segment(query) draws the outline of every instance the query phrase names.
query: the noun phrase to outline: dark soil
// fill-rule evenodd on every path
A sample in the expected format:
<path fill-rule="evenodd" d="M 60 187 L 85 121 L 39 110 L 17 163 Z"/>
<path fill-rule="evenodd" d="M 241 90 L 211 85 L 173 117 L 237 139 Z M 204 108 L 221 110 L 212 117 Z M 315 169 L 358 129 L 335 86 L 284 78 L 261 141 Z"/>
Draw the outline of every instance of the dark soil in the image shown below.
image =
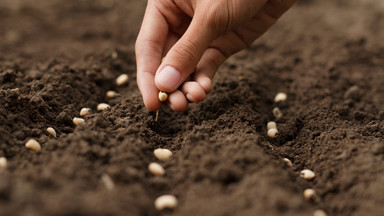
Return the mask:
<path fill-rule="evenodd" d="M 158 123 L 154 121 L 155 114 L 145 109 L 135 81 L 134 43 L 141 21 L 146 1 L 85 0 L 1 0 L 0 6 L 0 155 L 8 158 L 8 168 L 0 170 L 0 215 L 204 215 L 311 215 L 315 209 L 322 209 L 330 215 L 384 215 L 384 3 L 380 0 L 301 0 L 265 35 L 251 47 L 228 60 L 219 71 L 215 79 L 214 90 L 203 103 L 191 104 L 187 112 L 178 114 L 165 107 L 161 109 Z M 166 169 L 165 177 L 153 177 L 147 170 L 148 164 L 156 160 L 152 152 L 157 147 L 170 148 L 174 153 L 173 159 L 161 163 Z M 179 207 L 159 213 L 154 207 L 153 201 L 161 194 L 173 194 L 179 198 Z M 274 118 L 271 111 L 275 106 L 279 106 L 285 117 L 277 121 L 280 134 L 273 141 L 266 136 L 266 123 Z M 72 122 L 82 107 L 90 107 L 95 112 L 86 118 L 86 125 L 75 127 Z M 317 203 L 308 202 L 302 197 L 303 190 L 310 187 L 317 191 L 321 200 Z M 31 137 L 42 143 L 42 151 L 38 154 L 27 149 L 23 146 Z M 130 74 L 129 84 L 124 87 L 116 87 L 113 80 L 122 73 Z M 317 175 L 311 182 L 300 178 L 299 172 L 305 168 L 312 169 Z M 288 100 L 280 105 L 273 102 L 275 94 L 281 91 L 288 93 Z M 115 184 L 115 188 L 109 191 L 100 178 L 107 173 Z M 102 102 L 110 103 L 111 109 L 96 113 L 96 105 Z M 106 99 L 105 92 L 112 89 L 122 94 L 114 99 Z M 47 127 L 55 128 L 58 135 L 57 139 L 49 137 L 45 131 Z M 293 161 L 293 168 L 287 167 L 283 161 L 285 157 Z"/>

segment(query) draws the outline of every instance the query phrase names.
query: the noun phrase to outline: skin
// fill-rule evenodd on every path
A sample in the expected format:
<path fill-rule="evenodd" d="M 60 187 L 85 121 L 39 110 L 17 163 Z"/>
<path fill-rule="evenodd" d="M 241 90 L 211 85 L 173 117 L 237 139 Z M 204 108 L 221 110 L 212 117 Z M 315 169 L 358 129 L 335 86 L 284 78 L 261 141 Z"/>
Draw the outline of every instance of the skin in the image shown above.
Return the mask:
<path fill-rule="evenodd" d="M 142 95 L 145 106 L 152 111 L 158 110 L 162 104 L 158 98 L 159 90 L 169 93 L 167 103 L 174 111 L 181 112 L 186 110 L 189 102 L 199 102 L 204 100 L 206 96 L 212 89 L 212 79 L 220 65 L 229 57 L 235 53 L 247 47 L 263 34 L 294 4 L 295 0 L 148 0 L 143 22 L 135 45 L 137 68 L 137 82 Z"/>

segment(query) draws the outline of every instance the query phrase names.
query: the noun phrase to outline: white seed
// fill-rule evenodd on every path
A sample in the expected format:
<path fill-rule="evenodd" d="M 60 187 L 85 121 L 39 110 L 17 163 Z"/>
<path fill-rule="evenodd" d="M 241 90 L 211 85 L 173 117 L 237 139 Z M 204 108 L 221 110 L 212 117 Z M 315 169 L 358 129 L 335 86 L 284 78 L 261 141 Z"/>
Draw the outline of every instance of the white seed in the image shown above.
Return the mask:
<path fill-rule="evenodd" d="M 163 167 L 158 163 L 152 162 L 154 163 L 150 163 L 148 167 L 149 170 L 153 175 L 158 176 L 163 176 L 165 173 L 165 171 Z"/>
<path fill-rule="evenodd" d="M 274 116 L 275 116 L 276 119 L 279 119 L 283 116 L 282 113 L 278 107 L 275 107 L 272 111 Z"/>
<path fill-rule="evenodd" d="M 317 203 L 320 201 L 320 198 L 316 192 L 316 191 L 310 188 L 306 189 L 305 189 L 303 193 L 304 198 L 308 201 L 311 201 Z"/>
<path fill-rule="evenodd" d="M 168 97 L 167 93 L 166 93 L 162 91 L 160 91 L 158 95 L 159 100 L 162 102 L 166 101 Z"/>
<path fill-rule="evenodd" d="M 0 157 L 0 170 L 2 168 L 6 168 L 7 166 L 7 159 L 4 157 Z"/>
<path fill-rule="evenodd" d="M 166 161 L 170 159 L 172 155 L 172 152 L 170 150 L 161 148 L 159 148 L 154 150 L 154 154 L 157 159 L 164 161 Z"/>
<path fill-rule="evenodd" d="M 46 130 L 49 135 L 51 135 L 51 136 L 56 138 L 56 132 L 52 127 L 48 127 Z"/>
<path fill-rule="evenodd" d="M 32 150 L 36 152 L 39 152 L 41 149 L 41 145 L 34 139 L 30 139 L 30 141 L 29 139 L 25 145 L 25 147 Z"/>
<path fill-rule="evenodd" d="M 98 111 L 102 111 L 108 108 L 110 108 L 110 105 L 109 105 L 105 103 L 100 103 L 99 105 L 98 103 L 97 109 Z"/>
<path fill-rule="evenodd" d="M 317 209 L 319 210 L 315 210 L 313 213 L 313 216 L 327 216 L 326 212 L 323 211 L 323 210 Z"/>
<path fill-rule="evenodd" d="M 267 123 L 267 128 L 268 130 L 273 129 L 277 129 L 277 127 L 276 122 L 272 121 L 271 121 Z"/>
<path fill-rule="evenodd" d="M 163 195 L 159 197 L 155 200 L 155 208 L 160 211 L 164 209 L 168 208 L 172 209 L 177 207 L 178 203 L 178 201 L 176 197 L 172 195 Z"/>
<path fill-rule="evenodd" d="M 108 92 L 107 90 L 106 97 L 109 98 L 113 98 L 119 96 L 119 94 L 117 92 L 110 90 Z"/>
<path fill-rule="evenodd" d="M 116 82 L 117 86 L 122 86 L 128 83 L 129 79 L 128 75 L 126 74 L 121 74 L 120 76 L 116 78 Z"/>
<path fill-rule="evenodd" d="M 80 112 L 80 116 L 83 117 L 84 117 L 91 114 L 91 109 L 89 108 L 82 108 Z"/>
<path fill-rule="evenodd" d="M 292 162 L 290 162 L 292 161 L 287 158 L 283 158 L 284 163 L 285 162 L 288 167 L 292 168 L 293 166 Z"/>
<path fill-rule="evenodd" d="M 311 180 L 315 178 L 315 173 L 312 171 L 308 169 L 305 169 L 300 172 L 300 177 L 305 178 L 303 179 Z"/>
<path fill-rule="evenodd" d="M 113 181 L 109 175 L 107 174 L 103 174 L 101 177 L 101 179 L 107 189 L 110 190 L 114 189 L 115 185 Z"/>
<path fill-rule="evenodd" d="M 79 118 L 75 117 L 74 119 L 73 117 L 73 121 L 74 125 L 78 126 L 79 125 L 84 124 L 85 120 L 83 118 Z"/>
<path fill-rule="evenodd" d="M 287 94 L 281 92 L 277 94 L 274 99 L 274 102 L 277 102 L 275 103 L 285 101 L 287 98 Z"/>
<path fill-rule="evenodd" d="M 269 129 L 267 133 L 268 137 L 273 138 L 275 138 L 278 132 L 278 130 L 274 128 L 270 129 Z"/>

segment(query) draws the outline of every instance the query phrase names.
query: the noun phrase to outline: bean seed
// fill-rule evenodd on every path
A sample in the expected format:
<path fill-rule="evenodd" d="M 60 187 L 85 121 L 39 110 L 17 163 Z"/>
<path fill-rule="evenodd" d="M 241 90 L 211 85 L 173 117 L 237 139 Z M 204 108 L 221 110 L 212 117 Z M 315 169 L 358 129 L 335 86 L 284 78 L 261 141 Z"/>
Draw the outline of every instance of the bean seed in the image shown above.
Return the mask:
<path fill-rule="evenodd" d="M 176 197 L 172 195 L 163 195 L 159 197 L 155 200 L 155 208 L 160 211 L 167 208 L 172 209 L 177 207 L 178 203 L 178 201 Z"/>
<path fill-rule="evenodd" d="M 168 97 L 167 93 L 166 93 L 162 91 L 160 91 L 158 95 L 159 100 L 162 102 L 166 101 Z"/>
<path fill-rule="evenodd" d="M 56 131 L 51 127 L 49 127 L 45 130 L 47 131 L 50 136 L 51 134 L 51 136 L 56 138 Z"/>
<path fill-rule="evenodd" d="M 311 180 L 315 178 L 315 173 L 312 171 L 308 169 L 305 169 L 300 172 L 300 177 L 305 178 L 303 179 Z"/>
<path fill-rule="evenodd" d="M 275 138 L 278 132 L 278 130 L 274 128 L 270 129 L 269 129 L 267 133 L 268 137 L 273 138 Z"/>
<path fill-rule="evenodd" d="M 308 201 L 314 202 L 317 203 L 320 201 L 320 198 L 316 191 L 310 188 L 306 189 L 305 189 L 303 193 L 304 198 Z"/>
<path fill-rule="evenodd" d="M 315 210 L 313 213 L 313 216 L 327 216 L 326 212 L 323 211 L 323 210 L 317 209 L 319 210 Z"/>
<path fill-rule="evenodd" d="M 116 82 L 117 86 L 122 86 L 128 83 L 129 79 L 129 78 L 127 74 L 121 74 L 118 78 L 117 76 Z"/>
<path fill-rule="evenodd" d="M 30 141 L 29 139 L 25 145 L 25 147 L 32 150 L 36 152 L 39 152 L 41 149 L 41 145 L 34 139 L 30 139 Z"/>
<path fill-rule="evenodd" d="M 293 166 L 292 162 L 290 162 L 292 161 L 287 158 L 283 158 L 284 163 L 285 162 L 288 167 L 292 168 Z"/>
<path fill-rule="evenodd" d="M 4 157 L 0 157 L 0 170 L 2 168 L 6 168 L 7 166 L 7 159 Z"/>
<path fill-rule="evenodd" d="M 154 163 L 150 163 L 148 167 L 149 170 L 153 175 L 158 176 L 163 176 L 165 173 L 165 171 L 163 167 L 158 163 L 152 162 Z"/>
<path fill-rule="evenodd" d="M 80 112 L 80 116 L 83 117 L 87 116 L 87 115 L 91 114 L 91 109 L 89 108 L 82 108 Z"/>
<path fill-rule="evenodd" d="M 100 103 L 99 105 L 98 103 L 97 110 L 100 111 L 104 111 L 106 109 L 110 108 L 110 105 L 109 105 L 105 103 Z"/>
<path fill-rule="evenodd" d="M 277 127 L 276 122 L 272 121 L 271 121 L 267 123 L 267 128 L 268 130 L 273 129 L 277 129 Z"/>
<path fill-rule="evenodd" d="M 272 111 L 274 116 L 275 116 L 276 119 L 279 119 L 283 116 L 282 113 L 278 107 L 275 107 Z"/>
<path fill-rule="evenodd" d="M 84 124 L 85 120 L 83 118 L 79 118 L 75 117 L 74 119 L 73 117 L 73 121 L 74 125 L 78 126 L 79 125 Z"/>
<path fill-rule="evenodd" d="M 279 93 L 275 96 L 274 101 L 276 103 L 284 101 L 287 99 L 287 94 L 281 92 Z"/>
<path fill-rule="evenodd" d="M 108 98 L 113 98 L 118 96 L 120 95 L 116 92 L 111 90 L 109 91 L 107 91 L 106 96 Z"/>
<path fill-rule="evenodd" d="M 172 152 L 170 150 L 161 148 L 159 148 L 154 150 L 154 154 L 157 159 L 164 161 L 166 161 L 170 159 L 172 155 Z"/>
<path fill-rule="evenodd" d="M 103 174 L 101 177 L 101 179 L 107 189 L 110 190 L 114 189 L 115 185 L 113 181 L 109 175 L 107 174 Z"/>

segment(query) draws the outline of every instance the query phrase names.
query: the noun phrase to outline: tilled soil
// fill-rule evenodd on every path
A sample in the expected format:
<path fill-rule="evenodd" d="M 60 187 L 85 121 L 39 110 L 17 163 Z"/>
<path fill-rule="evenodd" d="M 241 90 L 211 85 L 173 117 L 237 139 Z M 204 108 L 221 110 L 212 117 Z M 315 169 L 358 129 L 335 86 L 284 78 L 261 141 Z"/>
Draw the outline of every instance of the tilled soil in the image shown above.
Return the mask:
<path fill-rule="evenodd" d="M 154 113 L 146 111 L 135 81 L 134 44 L 144 11 L 146 1 L 83 0 L 79 1 L 37 0 L 2 0 L 0 6 L 0 156 L 8 158 L 8 167 L 0 170 L 0 215 L 255 215 L 312 215 L 316 209 L 322 209 L 329 215 L 384 215 L 384 3 L 379 0 L 312 0 L 300 1 L 265 35 L 252 46 L 229 59 L 218 72 L 214 80 L 214 89 L 203 103 L 191 104 L 186 113 L 175 113 L 166 107 L 161 108 L 157 123 Z M 163 194 L 174 194 L 180 202 L 176 209 L 159 212 L 154 208 L 154 199 Z M 153 150 L 159 146 L 173 150 L 174 156 L 166 162 L 159 162 L 153 155 Z M 85 118 L 85 124 L 75 127 L 71 121 L 83 107 L 90 107 L 94 113 Z M 147 169 L 149 162 L 158 162 L 165 166 L 166 176 L 154 177 Z M 266 123 L 275 119 L 279 132 L 275 139 L 267 138 Z M 319 195 L 318 203 L 306 201 L 302 194 L 306 188 L 313 188 Z M 43 151 L 36 153 L 23 146 L 32 137 L 41 143 Z M 114 78 L 123 73 L 130 75 L 129 83 L 123 87 L 116 87 Z M 315 180 L 308 181 L 298 175 L 305 167 L 316 172 Z M 273 99 L 277 92 L 287 92 L 288 101 L 276 104 Z M 96 105 L 103 102 L 110 104 L 111 108 L 101 112 L 96 112 Z M 283 114 L 283 118 L 276 120 L 271 111 L 278 106 Z M 104 95 L 109 90 L 115 90 L 121 95 L 111 100 Z M 57 138 L 50 137 L 45 130 L 51 126 L 57 131 Z M 105 176 L 110 176 L 115 188 L 106 187 Z M 293 164 L 292 169 L 286 165 L 282 158 L 289 158 Z"/>

